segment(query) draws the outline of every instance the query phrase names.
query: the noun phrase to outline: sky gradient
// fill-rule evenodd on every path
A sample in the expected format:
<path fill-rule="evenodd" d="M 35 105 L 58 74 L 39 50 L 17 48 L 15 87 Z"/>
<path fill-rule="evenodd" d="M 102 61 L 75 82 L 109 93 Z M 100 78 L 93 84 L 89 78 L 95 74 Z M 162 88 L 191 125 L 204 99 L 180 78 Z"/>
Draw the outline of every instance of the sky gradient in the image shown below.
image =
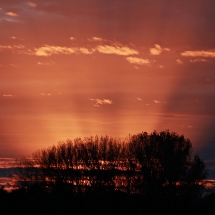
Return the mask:
<path fill-rule="evenodd" d="M 215 166 L 215 30 L 215 4 L 213 0 L 192 0 L 188 1 L 168 0 L 131 0 L 119 0 L 115 1 L 101 0 L 69 0 L 36 0 L 31 2 L 19 0 L 0 0 L 0 158 L 15 158 L 25 155 L 29 155 L 36 150 L 57 144 L 59 140 L 63 140 L 94 135 L 126 136 L 144 131 L 150 132 L 168 129 L 184 135 L 191 140 L 194 149 L 206 163 L 211 171 Z"/>

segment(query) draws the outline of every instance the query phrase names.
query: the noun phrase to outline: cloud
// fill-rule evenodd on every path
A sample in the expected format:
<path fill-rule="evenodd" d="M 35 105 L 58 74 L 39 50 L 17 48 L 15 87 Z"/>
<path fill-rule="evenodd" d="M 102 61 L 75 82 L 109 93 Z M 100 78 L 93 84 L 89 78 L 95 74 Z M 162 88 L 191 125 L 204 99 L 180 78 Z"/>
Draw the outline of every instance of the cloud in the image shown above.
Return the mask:
<path fill-rule="evenodd" d="M 104 41 L 102 38 L 98 37 L 91 37 L 93 38 L 88 40 L 93 41 L 100 41 L 98 42 Z"/>
<path fill-rule="evenodd" d="M 130 48 L 126 46 L 118 46 L 104 45 L 100 45 L 96 47 L 96 50 L 100 52 L 100 53 L 109 54 L 113 54 L 126 56 L 131 55 L 136 55 L 140 53 L 137 50 Z"/>
<path fill-rule="evenodd" d="M 144 65 L 149 65 L 150 63 L 150 62 L 148 59 L 144 59 L 136 57 L 127 57 L 126 59 L 129 63 L 133 64 Z"/>
<path fill-rule="evenodd" d="M 177 58 L 176 63 L 182 65 L 183 63 L 183 61 L 179 59 L 178 60 Z"/>
<path fill-rule="evenodd" d="M 41 62 L 37 62 L 37 64 L 42 66 L 43 65 L 47 66 L 52 65 L 56 62 L 53 61 L 48 62 L 43 63 Z"/>
<path fill-rule="evenodd" d="M 181 52 L 181 55 L 185 57 L 202 57 L 211 58 L 215 58 L 215 50 L 211 50 L 205 51 L 207 50 L 203 50 L 199 51 L 187 51 Z"/>
<path fill-rule="evenodd" d="M 73 37 L 68 38 L 72 41 L 77 40 L 75 39 L 77 38 Z"/>
<path fill-rule="evenodd" d="M 14 95 L 10 94 L 3 94 L 3 97 L 14 97 Z"/>
<path fill-rule="evenodd" d="M 91 54 L 95 52 L 96 50 L 100 52 L 101 53 L 108 54 L 125 55 L 123 56 L 138 54 L 138 51 L 135 50 L 128 47 L 116 47 L 107 45 L 103 46 L 102 45 L 95 47 L 97 48 L 92 48 L 90 51 L 88 48 L 82 47 L 71 47 L 53 46 L 45 45 L 45 46 L 35 49 L 35 55 L 38 56 L 50 56 L 56 54 L 77 54 L 81 53 L 86 54 Z"/>
<path fill-rule="evenodd" d="M 81 47 L 83 48 L 79 48 L 79 51 L 84 54 L 91 54 L 95 52 L 95 50 L 93 48 L 90 52 L 90 50 L 86 48 Z"/>
<path fill-rule="evenodd" d="M 142 99 L 140 98 L 135 98 L 139 101 L 142 101 Z"/>
<path fill-rule="evenodd" d="M 149 50 L 152 56 L 153 55 L 159 55 L 164 51 L 170 51 L 170 49 L 168 48 L 161 48 L 161 46 L 157 44 L 156 45 L 155 43 L 154 48 L 150 48 Z"/>
<path fill-rule="evenodd" d="M 33 53 L 37 56 L 50 56 L 56 54 L 63 54 L 67 55 L 72 54 L 77 54 L 81 53 L 86 54 L 91 54 L 95 51 L 94 49 L 90 50 L 86 48 L 80 47 L 67 47 L 57 46 L 53 46 L 45 45 L 45 46 L 35 49 L 35 53 Z"/>
<path fill-rule="evenodd" d="M 0 45 L 0 50 L 2 51 L 4 49 L 12 49 L 12 46 L 8 45 Z"/>
<path fill-rule="evenodd" d="M 162 103 L 160 101 L 156 100 L 154 100 L 154 103 L 158 104 Z"/>
<path fill-rule="evenodd" d="M 7 50 L 12 50 L 13 53 L 24 54 L 28 54 L 26 53 L 30 52 L 25 50 L 25 46 L 21 45 L 12 45 L 14 46 L 8 45 L 0 45 L 0 51 Z"/>
<path fill-rule="evenodd" d="M 195 60 L 190 60 L 191 63 L 200 62 L 208 62 L 208 60 L 204 59 L 193 59 Z"/>
<path fill-rule="evenodd" d="M 44 93 L 40 93 L 40 95 L 45 96 L 51 96 L 51 93 L 46 94 Z"/>
<path fill-rule="evenodd" d="M 42 47 L 41 47 L 37 49 L 36 48 L 35 55 L 38 56 L 50 56 L 54 54 L 67 54 L 65 55 L 76 53 L 77 50 L 74 48 L 65 47 L 57 46 L 52 46 L 46 45 Z"/>
<path fill-rule="evenodd" d="M 31 7 L 35 8 L 36 6 L 37 8 L 37 4 L 36 4 L 32 2 L 28 2 L 27 4 Z"/>
<path fill-rule="evenodd" d="M 17 17 L 18 15 L 16 13 L 12 12 L 7 12 L 6 15 L 14 17 Z"/>
<path fill-rule="evenodd" d="M 149 50 L 152 55 L 157 55 L 161 54 L 162 50 L 160 46 L 156 44 L 155 43 L 154 48 L 150 48 L 150 50 Z"/>
<path fill-rule="evenodd" d="M 109 104 L 109 105 L 113 103 L 111 100 L 107 99 L 94 99 L 90 98 L 91 101 L 95 101 L 94 107 L 95 106 L 99 107 L 100 105 Z"/>

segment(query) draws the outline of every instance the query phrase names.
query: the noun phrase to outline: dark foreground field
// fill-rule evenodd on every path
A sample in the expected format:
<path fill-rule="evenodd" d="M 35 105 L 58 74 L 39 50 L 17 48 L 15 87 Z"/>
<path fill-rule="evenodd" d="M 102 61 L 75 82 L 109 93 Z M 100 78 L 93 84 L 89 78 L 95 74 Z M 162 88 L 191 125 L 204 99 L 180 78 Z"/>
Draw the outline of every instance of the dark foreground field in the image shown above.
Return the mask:
<path fill-rule="evenodd" d="M 128 196 L 124 193 L 118 192 L 111 193 L 107 192 L 96 192 L 78 195 L 74 196 L 62 194 L 34 193 L 27 194 L 25 191 L 18 191 L 10 193 L 6 193 L 5 191 L 1 191 L 0 198 L 0 214 L 3 215 L 41 215 L 57 215 L 61 214 L 63 215 L 88 214 L 97 215 L 105 214 L 116 215 L 155 214 L 171 214 L 178 215 L 182 214 L 199 215 L 203 214 L 207 215 L 211 214 L 215 214 L 215 194 L 212 194 L 205 199 L 193 200 L 188 198 L 180 199 L 166 196 L 154 197 L 154 199 L 146 199 L 145 197 L 138 195 L 134 195 Z"/>

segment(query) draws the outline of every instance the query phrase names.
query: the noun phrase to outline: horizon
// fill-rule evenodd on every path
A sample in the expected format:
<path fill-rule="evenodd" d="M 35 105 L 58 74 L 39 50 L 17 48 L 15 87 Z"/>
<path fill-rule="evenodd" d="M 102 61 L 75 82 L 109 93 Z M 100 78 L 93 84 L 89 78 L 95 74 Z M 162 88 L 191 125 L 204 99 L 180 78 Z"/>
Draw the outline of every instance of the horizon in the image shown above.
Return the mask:
<path fill-rule="evenodd" d="M 49 147 L 67 139 L 81 138 L 93 135 L 125 136 L 142 132 L 162 131 L 168 129 L 182 135 L 191 140 L 193 147 L 193 156 L 196 152 L 204 162 L 215 180 L 215 49 L 214 2 L 210 0 L 191 0 L 187 2 L 153 0 L 131 1 L 120 0 L 113 2 L 96 0 L 78 2 L 74 0 L 63 2 L 59 0 L 45 1 L 38 0 L 32 1 L 16 0 L 0 1 L 0 75 L 1 80 L 0 93 L 0 164 L 5 157 L 15 159 L 23 156 L 27 156 L 39 149 Z M 3 164 L 10 165 L 10 161 L 5 159 Z"/>

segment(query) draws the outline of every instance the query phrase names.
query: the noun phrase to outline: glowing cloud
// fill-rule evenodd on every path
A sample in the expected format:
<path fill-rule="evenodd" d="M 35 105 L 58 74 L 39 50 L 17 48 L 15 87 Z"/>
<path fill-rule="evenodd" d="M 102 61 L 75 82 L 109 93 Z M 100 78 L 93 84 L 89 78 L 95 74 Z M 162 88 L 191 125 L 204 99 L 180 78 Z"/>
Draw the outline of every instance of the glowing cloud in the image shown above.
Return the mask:
<path fill-rule="evenodd" d="M 100 105 L 109 104 L 109 105 L 113 103 L 111 100 L 107 99 L 94 99 L 90 98 L 91 101 L 95 101 L 94 107 L 95 106 L 99 107 Z"/>
<path fill-rule="evenodd" d="M 40 95 L 45 96 L 51 96 L 51 93 L 46 94 L 42 93 L 40 93 Z"/>
<path fill-rule="evenodd" d="M 183 61 L 179 59 L 178 60 L 177 58 L 176 63 L 182 65 L 183 63 Z"/>
<path fill-rule="evenodd" d="M 142 101 L 142 99 L 140 98 L 135 98 L 139 101 Z"/>
<path fill-rule="evenodd" d="M 157 44 L 156 45 L 155 43 L 154 48 L 150 48 L 150 53 L 153 55 L 157 55 L 161 54 L 162 50 L 160 46 Z"/>
<path fill-rule="evenodd" d="M 29 50 L 25 50 L 25 46 L 21 45 L 12 45 L 14 46 L 6 45 L 0 45 L 0 51 L 6 50 L 10 50 L 14 53 L 23 54 L 29 54 Z"/>
<path fill-rule="evenodd" d="M 68 38 L 72 41 L 77 40 L 75 39 L 77 38 L 73 37 Z"/>
<path fill-rule="evenodd" d="M 190 60 L 191 63 L 200 62 L 208 62 L 208 60 L 204 59 L 193 59 L 195 60 Z"/>
<path fill-rule="evenodd" d="M 215 58 L 215 50 L 210 50 L 208 51 L 203 50 L 199 51 L 185 51 L 181 53 L 182 56 L 187 57 L 202 57 Z"/>
<path fill-rule="evenodd" d="M 88 40 L 93 41 L 99 41 L 99 42 L 103 41 L 103 39 L 98 37 L 91 37 L 93 38 Z"/>
<path fill-rule="evenodd" d="M 157 44 L 156 45 L 155 43 L 154 48 L 150 48 L 149 50 L 152 56 L 153 55 L 159 55 L 164 51 L 170 51 L 170 49 L 168 48 L 161 48 L 161 46 Z"/>
<path fill-rule="evenodd" d="M 43 65 L 47 66 L 52 65 L 56 62 L 53 61 L 48 62 L 43 63 L 41 62 L 37 62 L 37 64 L 42 66 Z"/>
<path fill-rule="evenodd" d="M 144 65 L 149 65 L 150 63 L 150 62 L 148 59 L 144 59 L 136 57 L 127 57 L 126 59 L 129 63 L 133 64 Z"/>
<path fill-rule="evenodd" d="M 135 55 L 139 54 L 137 50 L 129 48 L 130 47 L 125 46 L 121 47 L 117 46 L 104 45 L 101 45 L 97 46 L 96 50 L 100 52 L 100 53 L 109 54 L 113 54 L 126 56 L 131 55 Z"/>
<path fill-rule="evenodd" d="M 14 97 L 14 95 L 10 94 L 3 94 L 3 97 Z"/>
<path fill-rule="evenodd" d="M 84 54 L 91 54 L 95 52 L 95 50 L 93 48 L 90 52 L 87 48 L 79 48 L 79 51 Z"/>
<path fill-rule="evenodd" d="M 6 15 L 14 17 L 17 17 L 18 15 L 16 13 L 12 12 L 7 12 Z"/>
<path fill-rule="evenodd" d="M 34 3 L 30 2 L 28 2 L 28 4 L 30 7 L 34 7 L 34 8 L 38 6 Z"/>
<path fill-rule="evenodd" d="M 66 54 L 64 55 L 75 54 L 81 53 L 86 54 L 91 54 L 96 50 L 92 49 L 91 51 L 86 48 L 70 47 L 53 46 L 46 45 L 37 49 L 35 49 L 35 53 L 33 53 L 37 56 L 50 56 L 56 54 Z"/>
<path fill-rule="evenodd" d="M 156 100 L 154 100 L 154 103 L 158 104 L 162 103 L 160 101 Z"/>
<path fill-rule="evenodd" d="M 74 48 L 65 47 L 57 46 L 50 46 L 46 45 L 37 49 L 36 50 L 35 55 L 38 56 L 50 56 L 54 54 L 72 54 L 76 52 L 77 50 Z"/>

